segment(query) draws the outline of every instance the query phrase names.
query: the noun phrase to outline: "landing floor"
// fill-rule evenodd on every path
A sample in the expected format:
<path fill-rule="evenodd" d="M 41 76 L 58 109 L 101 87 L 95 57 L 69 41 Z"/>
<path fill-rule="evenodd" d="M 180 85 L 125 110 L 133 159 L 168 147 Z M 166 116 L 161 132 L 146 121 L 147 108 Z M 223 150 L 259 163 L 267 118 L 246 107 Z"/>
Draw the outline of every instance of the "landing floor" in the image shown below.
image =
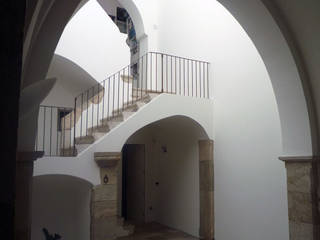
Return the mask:
<path fill-rule="evenodd" d="M 195 238 L 185 233 L 164 226 L 157 223 L 149 223 L 144 225 L 135 227 L 135 232 L 133 235 L 126 237 L 118 238 L 118 240 L 166 240 L 168 239 L 173 240 L 196 240 L 199 238 Z"/>

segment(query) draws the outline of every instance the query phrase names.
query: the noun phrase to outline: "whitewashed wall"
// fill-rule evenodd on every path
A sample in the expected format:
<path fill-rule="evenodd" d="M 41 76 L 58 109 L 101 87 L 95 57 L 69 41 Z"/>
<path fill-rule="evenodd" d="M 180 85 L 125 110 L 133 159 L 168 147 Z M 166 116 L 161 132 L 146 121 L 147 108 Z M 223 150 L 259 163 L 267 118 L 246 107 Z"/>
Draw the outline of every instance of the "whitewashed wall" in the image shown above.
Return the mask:
<path fill-rule="evenodd" d="M 66 26 L 57 46 L 55 53 L 65 57 L 73 61 L 86 71 L 95 79 L 100 82 L 105 79 L 110 75 L 118 71 L 130 63 L 130 50 L 126 43 L 126 34 L 120 33 L 117 27 L 102 8 L 97 1 L 90 0 L 86 3 L 73 17 Z"/>
<path fill-rule="evenodd" d="M 46 175 L 46 176 L 33 177 L 33 186 L 32 191 L 33 195 L 32 208 L 32 221 L 31 238 L 34 240 L 41 240 L 46 239 L 41 228 L 46 228 L 53 235 L 56 233 L 60 235 L 63 239 L 73 239 L 86 240 L 90 239 L 90 212 L 91 184 L 83 180 L 69 176 L 59 175 Z"/>
<path fill-rule="evenodd" d="M 159 38 L 157 50 L 191 58 L 203 59 L 211 62 L 211 90 L 214 101 L 215 181 L 215 239 L 261 240 L 278 239 L 288 240 L 288 224 L 285 169 L 282 163 L 276 158 L 282 154 L 281 130 L 278 110 L 270 79 L 265 66 L 254 45 L 245 32 L 228 11 L 215 1 L 207 0 L 194 1 L 188 0 L 175 1 L 163 0 L 159 5 L 157 30 Z"/>
<path fill-rule="evenodd" d="M 173 117 L 158 121 L 145 127 L 134 134 L 127 141 L 128 144 L 144 144 L 146 151 L 146 170 L 145 174 L 146 198 L 145 213 L 147 222 L 155 221 L 175 229 L 178 229 L 194 236 L 199 236 L 199 173 L 198 140 L 208 138 L 203 129 L 194 121 L 185 117 Z M 167 152 L 163 151 L 162 147 L 166 147 Z M 158 181 L 159 185 L 154 184 Z"/>

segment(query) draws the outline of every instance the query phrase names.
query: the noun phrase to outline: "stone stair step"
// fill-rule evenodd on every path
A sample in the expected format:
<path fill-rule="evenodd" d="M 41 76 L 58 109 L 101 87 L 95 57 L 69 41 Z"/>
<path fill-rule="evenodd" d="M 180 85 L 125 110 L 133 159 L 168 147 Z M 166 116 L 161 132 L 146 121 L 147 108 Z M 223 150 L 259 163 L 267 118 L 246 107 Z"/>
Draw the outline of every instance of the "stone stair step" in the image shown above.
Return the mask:
<path fill-rule="evenodd" d="M 109 124 L 107 123 L 111 121 L 118 122 L 122 122 L 124 119 L 124 115 L 123 117 L 122 111 L 120 114 L 114 115 L 114 116 L 101 119 L 100 122 L 103 124 L 101 125 L 106 125 Z"/>
<path fill-rule="evenodd" d="M 89 135 L 93 135 L 93 133 L 106 133 L 110 131 L 109 126 L 107 125 L 98 125 L 100 126 L 96 126 L 88 128 L 88 131 Z"/>
<path fill-rule="evenodd" d="M 136 112 L 138 110 L 139 106 L 135 103 L 125 106 L 122 108 L 115 110 L 111 113 L 116 114 L 126 111 L 131 112 Z"/>
<path fill-rule="evenodd" d="M 60 151 L 60 156 L 69 157 L 77 156 L 77 149 L 73 147 L 68 147 L 70 148 L 61 148 Z"/>
<path fill-rule="evenodd" d="M 95 139 L 92 135 L 88 135 L 86 136 L 78 137 L 75 139 L 75 143 L 76 145 L 85 144 L 92 144 L 95 140 Z"/>

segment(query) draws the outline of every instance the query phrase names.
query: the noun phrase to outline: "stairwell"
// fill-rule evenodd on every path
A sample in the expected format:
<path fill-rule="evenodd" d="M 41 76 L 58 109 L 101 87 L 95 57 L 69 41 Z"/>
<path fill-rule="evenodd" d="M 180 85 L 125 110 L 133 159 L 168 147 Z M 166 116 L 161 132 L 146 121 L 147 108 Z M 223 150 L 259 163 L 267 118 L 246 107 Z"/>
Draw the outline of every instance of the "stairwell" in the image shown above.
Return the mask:
<path fill-rule="evenodd" d="M 75 138 L 75 148 L 73 149 L 67 148 L 69 149 L 62 149 L 63 152 L 70 154 L 74 156 L 81 152 L 87 148 L 92 144 L 99 139 L 103 137 L 123 122 L 127 120 L 131 116 L 137 112 L 138 112 L 141 107 L 149 103 L 152 99 L 158 95 L 154 93 L 148 93 L 142 97 L 137 100 L 134 100 L 123 108 L 113 110 L 111 117 L 101 118 L 99 125 L 94 126 L 87 129 L 87 135 Z"/>
<path fill-rule="evenodd" d="M 118 185 L 119 163 L 121 159 L 121 148 L 113 152 L 104 152 L 106 145 L 113 145 L 114 140 L 121 131 L 130 132 L 139 126 L 152 115 L 149 106 L 157 109 L 158 115 L 164 117 L 171 114 L 191 115 L 195 118 L 202 114 L 193 110 L 197 108 L 192 98 L 198 98 L 204 100 L 209 99 L 209 63 L 160 53 L 151 52 L 141 57 L 137 63 L 138 73 L 132 73 L 131 66 L 126 67 L 76 97 L 73 110 L 59 119 L 59 108 L 56 109 L 56 122 L 52 120 L 52 108 L 48 107 L 51 111 L 51 117 L 46 123 L 46 111 L 44 117 L 42 132 L 38 130 L 36 149 L 44 151 L 47 157 L 67 157 L 71 159 L 62 171 L 70 170 L 74 174 L 83 174 L 84 165 L 92 170 L 98 166 L 100 173 L 100 181 L 95 181 L 95 185 L 92 189 L 91 208 L 91 240 L 109 240 L 130 235 L 134 232 L 134 226 L 126 223 L 123 218 L 118 216 Z M 167 93 L 171 96 L 176 95 L 191 97 L 187 99 L 172 98 L 169 102 L 165 101 L 159 104 L 160 100 L 150 102 L 162 93 Z M 92 163 L 92 152 L 94 156 L 95 166 L 88 164 L 83 165 L 79 164 L 79 160 L 89 159 Z M 174 103 L 178 105 L 181 100 L 189 107 L 177 109 Z M 211 105 L 207 104 L 207 112 L 212 110 Z M 48 138 L 46 128 L 50 129 L 50 137 Z M 51 126 L 61 126 L 61 130 L 56 129 Z M 75 170 L 79 165 L 83 168 L 79 171 Z M 56 136 L 51 136 L 51 132 L 57 132 Z M 168 108 L 163 108 L 164 103 Z M 169 100 L 163 95 L 163 99 Z M 127 129 L 129 125 L 134 127 Z M 122 144 L 115 142 L 117 146 Z M 144 115 L 148 111 L 148 116 Z M 138 123 L 136 119 L 141 119 Z M 94 170 L 96 179 L 96 170 Z M 73 165 L 69 162 L 76 163 Z"/>

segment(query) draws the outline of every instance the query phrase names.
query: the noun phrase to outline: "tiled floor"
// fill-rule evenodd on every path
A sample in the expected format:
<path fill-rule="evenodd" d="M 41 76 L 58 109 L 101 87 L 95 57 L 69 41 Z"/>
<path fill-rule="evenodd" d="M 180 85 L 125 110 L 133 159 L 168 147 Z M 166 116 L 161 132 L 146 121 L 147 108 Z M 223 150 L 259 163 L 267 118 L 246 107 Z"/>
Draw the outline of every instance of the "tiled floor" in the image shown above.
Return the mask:
<path fill-rule="evenodd" d="M 168 239 L 173 240 L 196 240 L 198 239 L 191 236 L 177 230 L 171 229 L 167 227 L 161 225 L 157 223 L 149 223 L 142 226 L 137 226 L 135 227 L 135 231 L 133 235 L 127 237 L 117 238 L 120 240 L 164 240 Z"/>

